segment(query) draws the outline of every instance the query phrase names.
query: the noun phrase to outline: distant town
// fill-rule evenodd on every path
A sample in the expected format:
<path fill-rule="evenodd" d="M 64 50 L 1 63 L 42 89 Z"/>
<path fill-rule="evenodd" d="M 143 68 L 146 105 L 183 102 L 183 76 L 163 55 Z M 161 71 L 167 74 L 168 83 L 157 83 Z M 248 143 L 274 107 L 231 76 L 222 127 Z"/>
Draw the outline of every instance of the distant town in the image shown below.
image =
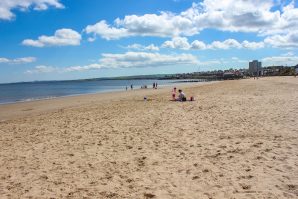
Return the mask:
<path fill-rule="evenodd" d="M 205 71 L 201 72 L 185 73 L 180 74 L 166 75 L 159 79 L 194 79 L 207 80 L 205 81 L 232 79 L 238 79 L 250 77 L 274 76 L 291 76 L 298 75 L 298 64 L 295 66 L 272 66 L 262 67 L 262 63 L 257 60 L 253 60 L 252 62 L 249 62 L 249 68 L 247 69 L 235 69 L 231 68 L 227 70 L 221 70 Z"/>
<path fill-rule="evenodd" d="M 239 79 L 252 77 L 275 76 L 291 76 L 298 75 L 298 64 L 294 66 L 282 66 L 284 65 L 276 66 L 270 66 L 262 67 L 262 63 L 257 60 L 252 60 L 254 61 L 249 62 L 249 67 L 241 69 L 235 69 L 231 68 L 226 70 L 219 70 L 207 71 L 187 73 L 167 74 L 143 75 L 129 76 L 125 76 L 105 78 L 86 79 L 78 80 L 80 81 L 106 80 L 130 80 L 147 79 L 170 80 L 177 80 L 194 81 L 205 81 L 226 80 Z"/>

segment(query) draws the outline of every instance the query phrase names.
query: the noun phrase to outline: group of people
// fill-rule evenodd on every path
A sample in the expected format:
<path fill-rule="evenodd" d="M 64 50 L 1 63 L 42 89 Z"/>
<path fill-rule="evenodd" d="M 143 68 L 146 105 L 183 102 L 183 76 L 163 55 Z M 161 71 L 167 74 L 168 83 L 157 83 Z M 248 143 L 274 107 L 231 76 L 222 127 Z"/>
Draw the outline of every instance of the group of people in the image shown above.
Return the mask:
<path fill-rule="evenodd" d="M 158 82 L 154 82 L 153 85 L 153 89 L 157 89 L 158 84 L 156 83 Z"/>
<path fill-rule="evenodd" d="M 177 89 L 175 86 L 172 91 L 172 100 L 175 101 L 179 101 L 184 102 L 182 101 L 187 101 L 187 100 L 185 93 L 181 90 L 183 89 L 179 89 L 178 92 L 178 98 L 176 98 Z M 153 89 L 157 89 L 157 82 L 154 82 L 153 85 Z M 141 89 L 146 89 L 147 87 L 147 85 L 143 85 L 142 87 L 141 85 Z M 190 97 L 190 101 L 192 101 L 195 99 L 192 97 Z M 133 90 L 133 86 L 132 83 L 130 87 L 131 89 L 132 90 Z M 143 99 L 147 101 L 147 97 L 143 97 L 145 98 Z M 126 90 L 128 90 L 128 86 L 126 86 Z"/>
<path fill-rule="evenodd" d="M 183 89 L 179 89 L 178 92 L 178 98 L 176 98 L 176 93 L 177 89 L 175 86 L 174 89 L 172 91 L 172 100 L 174 101 L 178 101 L 182 102 L 187 101 L 187 100 L 185 93 L 181 90 Z M 189 100 L 192 101 L 194 101 L 194 97 L 192 95 Z"/>
<path fill-rule="evenodd" d="M 184 92 L 180 89 L 178 91 L 178 98 L 176 98 L 176 92 L 177 88 L 175 86 L 172 92 L 172 95 L 173 101 L 186 101 L 186 96 Z"/>
<path fill-rule="evenodd" d="M 133 84 L 130 85 L 131 90 L 133 90 Z M 128 90 L 128 86 L 126 86 L 126 92 Z"/>
<path fill-rule="evenodd" d="M 155 81 L 153 84 L 153 89 L 157 89 L 158 85 L 157 81 L 156 83 Z M 148 88 L 147 85 L 143 85 L 142 84 L 141 89 L 147 89 Z M 131 84 L 130 87 L 131 90 L 133 90 L 133 84 Z M 128 90 L 128 86 L 126 86 L 126 92 Z"/>

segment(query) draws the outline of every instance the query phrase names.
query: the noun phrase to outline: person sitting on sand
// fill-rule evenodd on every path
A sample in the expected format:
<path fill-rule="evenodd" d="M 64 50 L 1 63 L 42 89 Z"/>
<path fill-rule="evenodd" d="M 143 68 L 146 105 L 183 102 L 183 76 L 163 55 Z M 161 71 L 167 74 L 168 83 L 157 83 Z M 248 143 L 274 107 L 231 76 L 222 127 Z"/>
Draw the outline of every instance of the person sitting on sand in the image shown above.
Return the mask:
<path fill-rule="evenodd" d="M 179 93 L 179 94 L 178 98 L 179 96 L 178 100 L 181 101 L 186 101 L 186 97 L 182 90 L 180 88 L 178 91 Z"/>

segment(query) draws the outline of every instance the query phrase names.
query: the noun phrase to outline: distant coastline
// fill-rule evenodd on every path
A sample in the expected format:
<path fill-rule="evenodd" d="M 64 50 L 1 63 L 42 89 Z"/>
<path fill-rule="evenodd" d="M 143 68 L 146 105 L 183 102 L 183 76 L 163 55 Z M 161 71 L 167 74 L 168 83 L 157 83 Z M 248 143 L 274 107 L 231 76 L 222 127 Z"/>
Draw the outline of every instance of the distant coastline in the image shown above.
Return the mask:
<path fill-rule="evenodd" d="M 250 77 L 252 76 L 249 71 L 249 69 L 234 69 L 232 68 L 227 70 L 219 70 L 207 71 L 197 72 L 183 73 L 163 74 L 141 75 L 124 76 L 108 77 L 90 78 L 84 79 L 62 80 L 41 80 L 17 82 L 0 83 L 0 85 L 7 84 L 14 84 L 37 83 L 42 82 L 40 83 L 63 82 L 90 82 L 94 81 L 117 80 L 128 80 L 126 81 L 133 80 L 179 80 L 186 79 L 202 81 L 217 81 L 231 79 L 240 79 Z M 298 65 L 294 66 L 268 66 L 263 68 L 264 72 L 263 76 L 291 76 L 295 74 L 295 68 L 298 68 Z"/>
<path fill-rule="evenodd" d="M 152 85 L 155 81 L 158 85 L 158 87 L 170 85 L 174 83 L 185 83 L 198 82 L 198 80 L 170 80 L 148 79 L 129 78 L 125 79 L 109 78 L 97 78 L 95 79 L 79 80 L 57 81 L 46 81 L 24 82 L 5 84 L 0 84 L 0 104 L 7 104 L 42 100 L 46 99 L 50 99 L 69 96 L 75 96 L 88 94 L 103 93 L 111 92 L 132 90 L 139 89 L 143 87 L 152 88 Z"/>

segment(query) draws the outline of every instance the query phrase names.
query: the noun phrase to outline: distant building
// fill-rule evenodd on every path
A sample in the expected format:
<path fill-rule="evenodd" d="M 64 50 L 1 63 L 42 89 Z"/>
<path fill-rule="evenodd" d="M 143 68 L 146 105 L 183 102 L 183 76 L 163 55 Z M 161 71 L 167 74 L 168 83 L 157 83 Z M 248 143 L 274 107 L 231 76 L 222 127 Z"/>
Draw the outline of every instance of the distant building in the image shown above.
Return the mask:
<path fill-rule="evenodd" d="M 261 76 L 263 74 L 262 71 L 262 63 L 257 60 L 253 60 L 252 62 L 249 62 L 249 74 L 253 76 Z"/>
<path fill-rule="evenodd" d="M 268 67 L 262 68 L 263 76 L 275 76 L 279 75 L 280 71 L 280 66 L 270 66 Z"/>

